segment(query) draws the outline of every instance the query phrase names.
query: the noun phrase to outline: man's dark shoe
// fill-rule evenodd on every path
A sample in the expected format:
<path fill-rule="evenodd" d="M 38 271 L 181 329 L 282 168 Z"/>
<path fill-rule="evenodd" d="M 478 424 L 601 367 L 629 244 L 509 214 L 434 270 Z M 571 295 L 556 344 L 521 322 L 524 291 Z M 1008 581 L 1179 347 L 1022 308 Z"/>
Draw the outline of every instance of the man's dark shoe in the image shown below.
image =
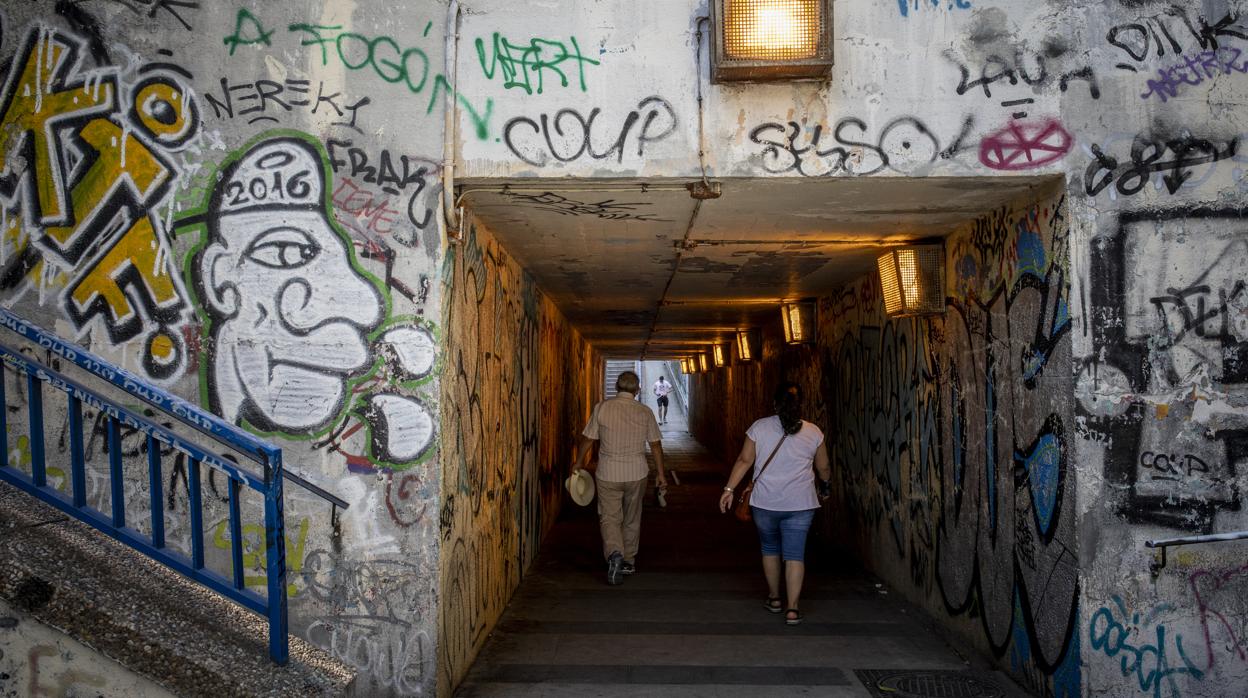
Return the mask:
<path fill-rule="evenodd" d="M 618 585 L 622 583 L 623 579 L 623 561 L 622 554 L 618 551 L 612 553 L 608 559 L 607 583 L 610 585 Z"/>
<path fill-rule="evenodd" d="M 634 563 L 627 562 L 623 562 L 621 569 L 622 574 L 626 576 L 631 575 L 635 573 L 635 567 Z"/>

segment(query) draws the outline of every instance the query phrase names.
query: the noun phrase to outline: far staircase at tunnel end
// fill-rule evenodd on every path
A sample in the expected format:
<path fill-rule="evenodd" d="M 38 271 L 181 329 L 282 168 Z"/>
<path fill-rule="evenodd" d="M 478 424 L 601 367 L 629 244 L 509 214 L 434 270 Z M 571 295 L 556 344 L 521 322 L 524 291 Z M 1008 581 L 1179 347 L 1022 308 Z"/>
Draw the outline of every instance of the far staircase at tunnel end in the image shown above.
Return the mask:
<path fill-rule="evenodd" d="M 640 375 L 640 362 L 633 360 L 608 360 L 605 362 L 604 379 L 604 396 L 609 397 L 615 395 L 616 391 L 616 384 L 619 377 L 623 372 L 631 371 Z"/>

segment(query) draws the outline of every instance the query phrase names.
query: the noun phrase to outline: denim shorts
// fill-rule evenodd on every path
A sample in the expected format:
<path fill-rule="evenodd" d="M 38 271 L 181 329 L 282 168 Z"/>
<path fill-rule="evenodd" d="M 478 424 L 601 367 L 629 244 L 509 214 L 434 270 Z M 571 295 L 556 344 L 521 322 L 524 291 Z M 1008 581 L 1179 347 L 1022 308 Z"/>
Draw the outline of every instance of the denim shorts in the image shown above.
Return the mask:
<path fill-rule="evenodd" d="M 767 557 L 782 554 L 784 561 L 803 561 L 807 534 L 817 509 L 790 511 L 775 511 L 751 506 L 752 514 L 760 539 L 762 554 Z"/>

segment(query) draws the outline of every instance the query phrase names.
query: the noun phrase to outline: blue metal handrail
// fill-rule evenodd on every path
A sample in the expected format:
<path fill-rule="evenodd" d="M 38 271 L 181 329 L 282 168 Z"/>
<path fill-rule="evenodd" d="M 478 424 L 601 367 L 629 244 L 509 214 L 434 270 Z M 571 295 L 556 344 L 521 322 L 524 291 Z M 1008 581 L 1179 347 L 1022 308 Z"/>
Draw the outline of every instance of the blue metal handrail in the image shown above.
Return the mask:
<path fill-rule="evenodd" d="M 0 460 L 0 478 L 249 609 L 267 617 L 269 625 L 269 655 L 274 662 L 284 666 L 288 658 L 288 631 L 282 451 L 275 447 L 176 396 L 170 394 L 0 308 L 0 325 L 186 424 L 198 432 L 212 437 L 263 467 L 260 477 L 180 436 L 150 418 L 144 417 L 0 343 L 2 365 L 27 376 L 31 476 L 8 464 L 7 400 L 4 376 L 0 376 Z M 205 567 L 200 468 L 204 464 L 227 475 L 232 576 L 230 580 Z M 191 533 L 191 558 L 165 546 L 161 465 L 161 445 L 182 453 L 188 458 L 187 479 Z M 121 426 L 132 428 L 146 436 L 151 510 L 150 537 L 126 525 L 121 448 Z M 43 387 L 45 383 L 67 394 L 70 456 L 70 497 L 47 484 L 44 439 Z M 87 505 L 82 416 L 83 403 L 108 416 L 107 429 L 111 511 L 109 516 Z M 263 495 L 264 503 L 267 598 L 245 588 L 240 487 L 245 485 Z"/>

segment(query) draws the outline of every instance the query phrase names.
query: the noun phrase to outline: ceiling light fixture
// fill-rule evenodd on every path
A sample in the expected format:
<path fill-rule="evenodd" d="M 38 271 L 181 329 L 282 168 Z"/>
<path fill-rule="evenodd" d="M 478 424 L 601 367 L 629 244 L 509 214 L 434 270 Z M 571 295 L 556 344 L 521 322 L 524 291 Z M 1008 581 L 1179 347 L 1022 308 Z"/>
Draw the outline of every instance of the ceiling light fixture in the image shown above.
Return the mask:
<path fill-rule="evenodd" d="M 781 306 L 784 335 L 787 344 L 800 344 L 814 341 L 815 333 L 816 310 L 814 302 L 804 301 L 798 302 L 786 302 Z"/>
<path fill-rule="evenodd" d="M 926 245 L 893 249 L 877 259 L 886 314 L 891 317 L 916 316 L 944 313 L 944 276 L 943 249 L 941 245 Z"/>
<path fill-rule="evenodd" d="M 832 0 L 712 0 L 712 82 L 812 79 L 826 78 L 833 64 L 832 47 Z"/>
<path fill-rule="evenodd" d="M 745 362 L 753 360 L 753 353 L 751 337 L 752 331 L 746 328 L 745 330 L 738 330 L 736 334 L 736 343 L 738 360 Z"/>

